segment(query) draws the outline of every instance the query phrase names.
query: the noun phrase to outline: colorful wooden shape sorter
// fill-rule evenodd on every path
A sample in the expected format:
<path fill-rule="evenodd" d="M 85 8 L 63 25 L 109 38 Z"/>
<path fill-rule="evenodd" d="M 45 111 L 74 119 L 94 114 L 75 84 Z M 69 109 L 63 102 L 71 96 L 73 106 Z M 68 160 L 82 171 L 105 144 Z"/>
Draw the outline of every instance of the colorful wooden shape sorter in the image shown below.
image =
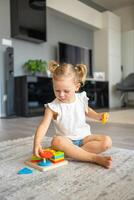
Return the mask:
<path fill-rule="evenodd" d="M 41 171 L 47 171 L 55 168 L 58 167 L 65 165 L 69 162 L 64 159 L 64 152 L 60 151 L 57 151 L 50 148 L 46 148 L 48 149 L 44 149 L 40 154 L 41 158 L 37 158 L 37 157 L 33 155 L 30 160 L 25 161 L 25 164 L 31 167 Z"/>

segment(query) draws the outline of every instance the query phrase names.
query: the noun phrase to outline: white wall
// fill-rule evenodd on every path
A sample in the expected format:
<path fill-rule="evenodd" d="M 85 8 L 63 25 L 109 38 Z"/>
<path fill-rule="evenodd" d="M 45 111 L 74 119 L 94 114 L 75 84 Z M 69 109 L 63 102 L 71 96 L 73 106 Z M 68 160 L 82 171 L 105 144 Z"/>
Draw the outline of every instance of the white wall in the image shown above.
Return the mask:
<path fill-rule="evenodd" d="M 120 16 L 121 20 L 121 28 L 122 32 L 131 31 L 129 30 L 134 30 L 134 4 L 133 6 L 125 7 L 114 11 L 115 14 L 119 16 Z"/>
<path fill-rule="evenodd" d="M 130 30 L 132 31 L 123 32 L 122 35 L 122 61 L 123 69 L 124 69 L 123 73 L 124 79 L 128 74 L 133 73 L 134 73 L 134 30 Z M 128 98 L 129 102 L 127 103 L 134 105 L 134 93 L 132 92 L 131 91 L 128 95 Z"/>
<path fill-rule="evenodd" d="M 134 5 L 132 6 L 131 6 L 119 9 L 113 12 L 119 16 L 120 16 L 121 21 L 122 37 L 122 43 L 121 41 L 122 47 L 122 60 L 121 60 L 123 68 L 123 76 L 125 77 L 130 73 L 134 72 Z"/>
<path fill-rule="evenodd" d="M 121 79 L 121 35 L 120 18 L 114 14 L 110 12 L 104 12 L 103 15 L 103 27 L 100 31 L 95 31 L 94 38 L 94 46 L 95 44 L 94 50 L 95 62 L 94 60 L 95 66 L 95 70 L 97 71 L 101 71 L 106 73 L 106 78 L 109 82 L 109 102 L 110 108 L 120 106 L 121 103 L 119 99 L 119 95 L 116 93 L 115 86 Z"/>
<path fill-rule="evenodd" d="M 47 0 L 47 7 L 51 8 L 67 16 L 85 24 L 87 24 L 87 27 L 93 27 L 94 29 L 98 29 L 102 28 L 102 17 L 101 13 L 94 9 L 88 6 L 77 0 L 68 0 L 70 1 L 64 0 Z"/>
<path fill-rule="evenodd" d="M 131 73 L 134 73 L 134 30 L 130 30 L 132 31 L 123 32 L 122 37 L 122 62 L 124 69 L 124 76 L 126 76 Z"/>
<path fill-rule="evenodd" d="M 134 5 L 132 6 L 131 6 L 119 9 L 113 12 L 119 16 L 120 16 L 121 22 L 122 38 L 121 42 L 122 46 L 121 45 L 122 57 L 121 55 L 122 59 L 121 61 L 123 68 L 123 78 L 125 78 L 128 74 L 133 73 L 134 73 Z M 129 93 L 128 98 L 129 100 L 133 100 L 128 102 L 130 104 L 134 104 L 134 95 L 133 93 Z"/>

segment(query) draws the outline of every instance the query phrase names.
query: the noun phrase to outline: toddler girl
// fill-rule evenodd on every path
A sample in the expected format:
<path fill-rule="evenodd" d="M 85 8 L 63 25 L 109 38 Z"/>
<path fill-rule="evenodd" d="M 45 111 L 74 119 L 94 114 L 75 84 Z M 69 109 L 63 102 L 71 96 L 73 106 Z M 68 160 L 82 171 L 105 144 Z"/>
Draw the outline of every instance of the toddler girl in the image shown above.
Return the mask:
<path fill-rule="evenodd" d="M 90 125 L 86 121 L 86 116 L 101 121 L 104 113 L 98 113 L 89 107 L 88 106 L 88 99 L 85 92 L 78 93 L 81 86 L 85 83 L 87 73 L 87 69 L 85 65 L 81 64 L 74 66 L 70 64 L 63 64 L 59 65 L 56 61 L 50 61 L 49 65 L 49 69 L 52 74 L 53 87 L 56 98 L 52 102 L 47 104 L 46 107 L 43 119 L 37 129 L 34 139 L 34 146 L 33 150 L 35 155 L 40 158 L 40 153 L 42 150 L 41 142 L 48 129 L 51 122 L 53 120 L 55 127 L 55 135 L 51 142 L 52 149 L 64 151 L 65 155 L 75 160 L 90 162 L 100 165 L 107 168 L 110 168 L 112 164 L 112 160 L 111 156 L 104 156 L 99 154 L 111 147 L 112 142 L 109 136 L 91 134 Z"/>

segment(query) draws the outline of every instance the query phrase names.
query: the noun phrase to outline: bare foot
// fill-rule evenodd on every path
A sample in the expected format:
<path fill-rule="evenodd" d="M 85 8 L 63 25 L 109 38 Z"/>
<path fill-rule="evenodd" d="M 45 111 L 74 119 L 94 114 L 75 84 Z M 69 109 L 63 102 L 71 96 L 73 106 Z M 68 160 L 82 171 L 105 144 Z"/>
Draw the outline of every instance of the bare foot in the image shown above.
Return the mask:
<path fill-rule="evenodd" d="M 111 168 L 112 164 L 112 157 L 110 156 L 101 156 L 97 155 L 94 161 L 94 163 L 95 163 L 102 166 L 106 168 Z"/>

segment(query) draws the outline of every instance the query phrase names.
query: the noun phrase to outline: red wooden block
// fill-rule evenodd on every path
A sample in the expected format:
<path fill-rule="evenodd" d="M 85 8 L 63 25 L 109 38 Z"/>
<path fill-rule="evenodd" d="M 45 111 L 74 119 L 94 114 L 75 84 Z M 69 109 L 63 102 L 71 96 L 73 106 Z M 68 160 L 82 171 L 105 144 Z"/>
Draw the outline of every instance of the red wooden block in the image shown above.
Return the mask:
<path fill-rule="evenodd" d="M 30 160 L 30 162 L 35 163 L 37 163 L 41 161 L 42 160 Z"/>
<path fill-rule="evenodd" d="M 39 155 L 43 158 L 44 158 L 48 159 L 52 157 L 54 155 L 49 151 L 44 150 L 40 152 Z"/>

